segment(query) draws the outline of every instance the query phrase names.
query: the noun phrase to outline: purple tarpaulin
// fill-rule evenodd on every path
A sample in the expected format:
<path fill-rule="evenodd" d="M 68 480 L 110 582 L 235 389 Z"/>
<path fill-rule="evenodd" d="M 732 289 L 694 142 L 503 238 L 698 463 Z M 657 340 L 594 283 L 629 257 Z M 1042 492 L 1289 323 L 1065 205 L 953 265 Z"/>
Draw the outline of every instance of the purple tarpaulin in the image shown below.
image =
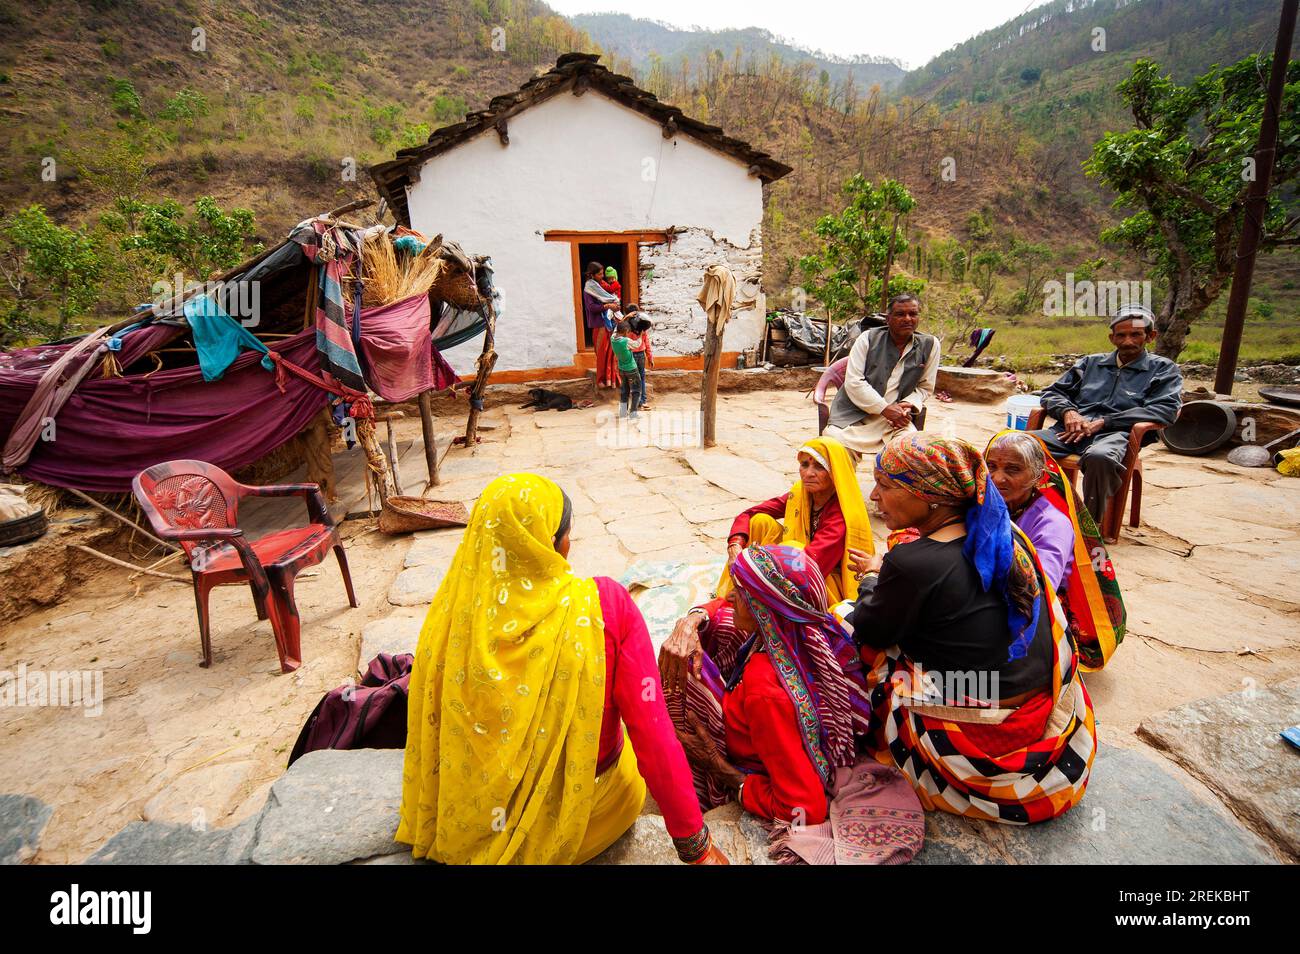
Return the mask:
<path fill-rule="evenodd" d="M 232 471 L 256 461 L 301 432 L 327 401 L 326 392 L 292 374 L 284 375 L 285 393 L 279 392 L 275 374 L 260 367 L 261 354 L 249 351 L 238 358 L 220 381 L 204 382 L 198 365 L 118 378 L 87 378 L 71 395 L 55 419 L 53 441 L 38 441 L 28 461 L 18 470 L 24 477 L 54 486 L 108 493 L 130 492 L 132 479 L 144 468 L 172 459 L 200 459 Z M 9 433 L 35 388 L 27 374 L 0 369 L 0 436 Z M 269 347 L 289 361 L 316 374 L 319 369 L 314 327 Z"/>
<path fill-rule="evenodd" d="M 18 474 L 54 486 L 106 493 L 130 492 L 134 476 L 151 465 L 174 459 L 198 459 L 231 471 L 255 462 L 300 432 L 327 401 L 326 391 L 292 374 L 283 374 L 284 394 L 278 388 L 275 374 L 261 367 L 261 355 L 251 351 L 241 355 L 218 381 L 205 382 L 199 365 L 119 377 L 99 377 L 105 347 L 89 339 L 84 346 L 90 366 L 84 380 L 74 381 L 75 372 L 84 367 L 82 357 L 72 361 L 59 378 L 46 379 L 44 394 L 38 390 L 47 371 L 79 343 L 39 346 L 0 354 L 0 445 L 12 435 Z M 371 367 L 371 387 L 388 401 L 406 400 L 425 390 L 442 390 L 456 381 L 455 373 L 432 345 L 429 300 L 423 295 L 362 312 L 362 346 Z M 118 366 L 124 368 L 186 329 L 157 323 L 123 335 Z M 305 371 L 321 374 L 315 327 L 268 347 Z M 34 437 L 29 456 L 16 454 Z M 52 439 L 46 439 L 48 420 L 53 419 Z"/>

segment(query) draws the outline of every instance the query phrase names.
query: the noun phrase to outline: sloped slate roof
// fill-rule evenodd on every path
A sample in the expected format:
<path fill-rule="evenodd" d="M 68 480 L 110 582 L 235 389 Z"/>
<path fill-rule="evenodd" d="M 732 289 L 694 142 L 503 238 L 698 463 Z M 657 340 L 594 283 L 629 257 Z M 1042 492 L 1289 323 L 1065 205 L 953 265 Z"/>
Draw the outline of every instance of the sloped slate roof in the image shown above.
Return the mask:
<path fill-rule="evenodd" d="M 418 177 L 420 167 L 429 159 L 499 125 L 508 134 L 508 118 L 564 91 L 597 91 L 665 126 L 742 162 L 765 183 L 785 177 L 793 169 L 740 140 L 725 135 L 720 127 L 694 120 L 675 107 L 660 102 L 654 95 L 637 87 L 629 77 L 616 74 L 599 64 L 597 54 L 570 53 L 560 56 L 554 68 L 522 85 L 517 91 L 492 98 L 487 109 L 467 114 L 465 121 L 436 129 L 424 145 L 398 151 L 395 159 L 369 167 L 369 173 L 399 222 L 410 225 L 405 188 Z"/>

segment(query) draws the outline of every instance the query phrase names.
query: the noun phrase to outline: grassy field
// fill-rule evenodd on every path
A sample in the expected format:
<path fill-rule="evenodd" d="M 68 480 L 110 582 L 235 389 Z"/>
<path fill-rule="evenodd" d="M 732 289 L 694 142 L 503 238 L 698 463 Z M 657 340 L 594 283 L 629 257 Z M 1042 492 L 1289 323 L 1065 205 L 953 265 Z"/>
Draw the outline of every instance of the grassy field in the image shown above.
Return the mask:
<path fill-rule="evenodd" d="M 1105 322 L 1100 319 L 1076 319 L 1046 318 L 1040 317 L 1015 319 L 992 318 L 985 325 L 996 329 L 996 336 L 985 354 L 991 357 L 1001 357 L 1012 367 L 1034 368 L 1043 358 L 1056 354 L 1092 353 L 1110 349 Z M 1248 320 L 1240 349 L 1240 362 L 1273 361 L 1285 363 L 1300 363 L 1300 320 Z M 1224 325 L 1221 319 L 1204 321 L 1195 325 L 1180 359 L 1185 362 L 1216 363 Z"/>

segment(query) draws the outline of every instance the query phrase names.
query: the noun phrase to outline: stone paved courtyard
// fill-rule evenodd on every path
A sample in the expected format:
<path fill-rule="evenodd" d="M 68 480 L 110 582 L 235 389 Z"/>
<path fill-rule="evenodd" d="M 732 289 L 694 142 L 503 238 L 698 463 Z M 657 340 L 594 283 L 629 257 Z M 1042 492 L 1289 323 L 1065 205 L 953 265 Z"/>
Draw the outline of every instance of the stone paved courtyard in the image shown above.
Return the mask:
<path fill-rule="evenodd" d="M 1295 860 L 1300 857 L 1300 756 L 1277 739 L 1278 730 L 1300 721 L 1300 481 L 1207 459 L 1174 456 L 1158 444 L 1144 453 L 1147 484 L 1140 530 L 1127 529 L 1112 552 L 1129 614 L 1129 634 L 1107 670 L 1087 676 L 1103 748 L 1088 796 L 1057 830 L 1019 832 L 932 817 L 925 861 Z M 106 700 L 101 719 L 52 708 L 0 712 L 0 759 L 6 766 L 5 791 L 30 795 L 51 806 L 36 862 L 83 861 L 131 822 L 172 823 L 183 842 L 218 831 L 224 840 L 185 849 L 151 829 L 129 844 L 116 841 L 108 855 L 122 861 L 149 845 L 166 856 L 279 859 L 271 816 L 304 822 L 267 795 L 306 716 L 323 692 L 343 682 L 376 651 L 410 646 L 460 535 L 456 529 L 388 539 L 364 523 L 348 522 L 345 534 L 362 607 L 348 609 L 333 563 L 324 564 L 300 582 L 305 665 L 296 674 L 280 676 L 267 624 L 255 621 L 246 591 L 226 587 L 213 594 L 215 666 L 201 670 L 189 587 L 149 580 L 136 595 L 115 570 L 103 574 L 62 605 L 33 614 L 8 629 L 0 643 L 6 667 L 104 668 Z M 501 408 L 487 412 L 483 444 L 448 455 L 435 497 L 471 502 L 494 475 L 531 470 L 559 481 L 575 502 L 572 562 L 577 573 L 621 576 L 642 566 L 717 562 L 736 512 L 787 489 L 796 476 L 795 449 L 815 431 L 815 409 L 801 391 L 721 394 L 717 448 L 694 446 L 698 398 L 684 394 L 658 398 L 637 429 L 619 428 L 608 405 L 562 413 Z M 955 403 L 932 405 L 926 430 L 983 444 L 1003 423 L 1000 406 Z M 654 861 L 654 815 L 647 815 L 606 861 Z M 1098 810 L 1126 832 L 1089 859 L 1068 851 L 1097 831 Z M 718 817 L 738 859 L 756 861 L 753 833 L 739 817 Z M 403 421 L 400 436 L 418 439 L 402 461 L 408 492 L 422 466 L 418 421 Z M 256 846 L 229 833 L 253 817 L 262 819 Z M 363 778 L 375 768 L 330 752 Z M 356 812 L 358 825 L 374 827 L 376 812 Z M 439 436 L 444 444 L 458 421 L 445 418 Z M 308 779 L 284 791 L 317 792 Z M 870 468 L 858 475 L 864 494 L 871 488 Z M 330 860 L 363 860 L 342 848 Z"/>

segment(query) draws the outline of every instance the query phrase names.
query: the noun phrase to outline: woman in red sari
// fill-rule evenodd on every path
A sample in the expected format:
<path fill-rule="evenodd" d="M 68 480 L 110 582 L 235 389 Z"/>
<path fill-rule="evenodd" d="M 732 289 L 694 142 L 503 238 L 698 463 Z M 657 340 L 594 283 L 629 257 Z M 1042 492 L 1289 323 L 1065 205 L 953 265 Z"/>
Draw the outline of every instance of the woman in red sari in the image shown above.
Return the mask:
<path fill-rule="evenodd" d="M 603 266 L 593 261 L 586 265 L 583 293 L 585 323 L 590 330 L 596 357 L 597 387 L 619 387 L 616 358 L 609 343 L 613 324 L 607 316 L 610 311 L 619 309 L 621 305 L 619 298 L 604 288 L 600 282 Z"/>
<path fill-rule="evenodd" d="M 855 731 L 865 731 L 870 715 L 864 673 L 854 645 L 827 608 L 826 588 L 816 563 L 799 548 L 778 545 L 746 548 L 737 555 L 730 570 L 734 585 L 727 596 L 691 610 L 660 651 L 660 669 L 672 714 L 694 775 L 696 791 L 704 808 L 720 805 L 734 798 L 750 813 L 765 819 L 814 826 L 825 822 L 837 768 L 855 764 Z"/>

